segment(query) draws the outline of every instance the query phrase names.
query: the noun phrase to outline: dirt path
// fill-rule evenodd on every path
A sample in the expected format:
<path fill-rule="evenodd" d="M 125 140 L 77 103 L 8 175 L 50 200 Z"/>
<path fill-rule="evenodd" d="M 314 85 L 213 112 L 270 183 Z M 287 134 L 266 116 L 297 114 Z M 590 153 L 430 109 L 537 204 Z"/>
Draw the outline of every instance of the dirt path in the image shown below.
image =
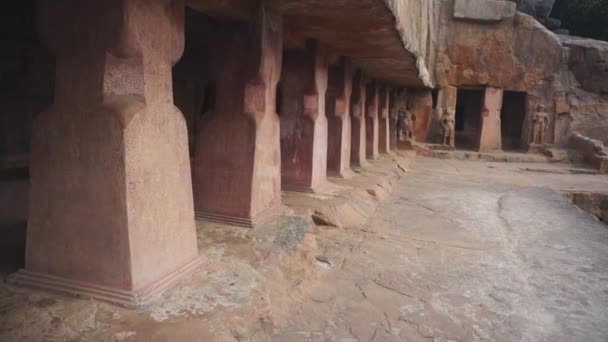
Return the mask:
<path fill-rule="evenodd" d="M 608 339 L 608 228 L 564 199 L 547 185 L 580 187 L 593 178 L 562 176 L 549 179 L 543 173 L 521 174 L 514 165 L 449 161 L 419 158 L 407 178 L 395 183 L 391 198 L 380 207 L 370 225 L 346 232 L 325 231 L 320 233 L 319 244 L 335 266 L 327 272 L 326 277 L 311 286 L 310 301 L 302 304 L 291 323 L 292 330 L 278 335 L 276 341 L 346 341 L 603 341 Z M 334 241 L 349 244 L 350 248 L 339 248 Z M 543 184 L 547 187 L 529 187 L 534 183 Z M 545 177 L 542 182 L 534 177 Z"/>

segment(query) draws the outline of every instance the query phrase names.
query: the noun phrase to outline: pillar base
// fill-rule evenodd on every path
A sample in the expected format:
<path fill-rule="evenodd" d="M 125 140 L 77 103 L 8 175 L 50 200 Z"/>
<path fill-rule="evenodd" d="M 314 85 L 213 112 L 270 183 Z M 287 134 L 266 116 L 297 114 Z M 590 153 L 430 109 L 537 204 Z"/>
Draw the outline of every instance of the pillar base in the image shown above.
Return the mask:
<path fill-rule="evenodd" d="M 267 222 L 277 217 L 286 212 L 286 208 L 282 205 L 277 205 L 263 211 L 252 217 L 240 217 L 207 212 L 196 212 L 194 216 L 198 219 L 202 219 L 214 222 L 230 225 L 248 228 L 254 228 L 254 227 Z"/>
<path fill-rule="evenodd" d="M 397 143 L 397 147 L 398 149 L 407 150 L 412 150 L 416 148 L 416 143 L 411 141 L 398 141 Z"/>
<path fill-rule="evenodd" d="M 313 187 L 307 186 L 282 184 L 282 191 L 298 192 L 307 193 L 312 193 L 316 194 L 321 193 L 327 188 L 328 184 L 327 182 L 324 182 L 320 184 Z"/>
<path fill-rule="evenodd" d="M 9 276 L 7 280 L 9 284 L 65 294 L 81 298 L 90 298 L 133 309 L 140 308 L 159 296 L 166 291 L 182 282 L 192 276 L 200 268 L 202 261 L 200 257 L 196 257 L 195 259 L 176 269 L 155 282 L 141 289 L 131 291 L 97 285 L 42 273 L 28 271 L 23 269 Z"/>
<path fill-rule="evenodd" d="M 355 162 L 351 163 L 352 167 L 362 168 L 366 168 L 370 166 L 371 165 L 366 159 L 359 162 Z"/>
<path fill-rule="evenodd" d="M 548 146 L 547 144 L 536 144 L 532 143 L 528 145 L 527 153 L 542 154 Z"/>
<path fill-rule="evenodd" d="M 345 179 L 350 179 L 354 176 L 354 172 L 351 170 L 346 170 L 344 171 L 339 172 L 337 171 L 328 171 L 327 176 L 329 177 Z"/>

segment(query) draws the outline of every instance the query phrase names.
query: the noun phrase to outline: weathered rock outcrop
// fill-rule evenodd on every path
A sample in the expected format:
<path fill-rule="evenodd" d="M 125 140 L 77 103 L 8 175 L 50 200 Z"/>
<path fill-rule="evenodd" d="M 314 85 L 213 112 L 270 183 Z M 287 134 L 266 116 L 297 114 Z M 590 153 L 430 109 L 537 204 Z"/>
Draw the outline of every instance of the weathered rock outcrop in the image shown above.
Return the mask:
<path fill-rule="evenodd" d="M 579 132 L 589 138 L 598 140 L 604 143 L 608 143 L 608 43 L 595 40 L 564 36 L 560 36 L 564 46 L 564 54 L 567 58 L 563 67 L 566 81 L 565 86 L 566 91 L 561 99 L 556 96 L 556 123 L 562 121 L 562 133 L 558 132 L 560 127 L 556 126 L 556 134 L 566 136 L 573 132 Z"/>
<path fill-rule="evenodd" d="M 575 78 L 582 88 L 588 91 L 596 93 L 602 96 L 608 97 L 608 42 L 590 39 L 567 36 L 559 36 L 565 47 L 569 48 L 569 55 L 568 66 Z"/>
<path fill-rule="evenodd" d="M 598 140 L 588 138 L 578 133 L 574 133 L 571 137 L 571 145 L 580 152 L 586 162 L 590 164 L 595 168 L 599 170 L 600 173 L 604 174 L 608 173 L 608 151 L 602 142 Z"/>
<path fill-rule="evenodd" d="M 438 11 L 438 57 L 435 71 L 437 88 L 446 86 L 467 87 L 471 86 L 500 88 L 506 91 L 518 91 L 527 93 L 527 107 L 530 112 L 542 103 L 551 117 L 548 142 L 563 145 L 569 144 L 568 136 L 575 132 L 579 132 L 588 137 L 608 143 L 608 43 L 593 40 L 564 36 L 558 36 L 551 32 L 533 17 L 520 12 L 496 22 L 461 20 L 453 15 L 459 2 L 465 2 L 478 13 L 492 12 L 493 3 L 483 0 L 435 0 Z M 549 7 L 553 5 L 530 1 L 525 3 Z M 535 16 L 549 14 L 540 10 Z M 528 134 L 525 127 L 522 135 Z M 519 1 L 519 7 L 526 5 Z"/>
<path fill-rule="evenodd" d="M 520 13 L 495 23 L 484 23 L 456 20 L 452 18 L 453 0 L 437 0 L 441 6 L 439 24 L 439 48 L 436 72 L 438 86 L 449 85 L 460 86 L 485 85 L 510 90 L 524 91 L 535 94 L 546 88 L 555 80 L 562 61 L 562 51 L 561 44 L 557 37 L 530 16 Z M 485 0 L 473 0 L 471 5 L 481 8 L 487 5 Z"/>

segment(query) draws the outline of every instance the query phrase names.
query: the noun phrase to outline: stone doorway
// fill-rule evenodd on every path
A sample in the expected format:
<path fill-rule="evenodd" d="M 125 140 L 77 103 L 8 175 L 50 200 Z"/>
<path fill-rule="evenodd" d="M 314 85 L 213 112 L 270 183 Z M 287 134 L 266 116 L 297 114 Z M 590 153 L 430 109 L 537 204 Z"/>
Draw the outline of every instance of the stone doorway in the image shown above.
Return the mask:
<path fill-rule="evenodd" d="M 477 150 L 479 146 L 479 139 L 481 124 L 481 113 L 484 96 L 484 90 L 476 88 L 466 88 L 457 90 L 456 113 L 455 123 L 456 145 L 456 149 L 473 150 Z"/>
<path fill-rule="evenodd" d="M 503 150 L 520 150 L 522 147 L 522 136 L 526 107 L 527 94 L 525 92 L 509 91 L 505 91 L 503 97 L 503 104 L 501 112 L 501 126 L 502 144 Z"/>

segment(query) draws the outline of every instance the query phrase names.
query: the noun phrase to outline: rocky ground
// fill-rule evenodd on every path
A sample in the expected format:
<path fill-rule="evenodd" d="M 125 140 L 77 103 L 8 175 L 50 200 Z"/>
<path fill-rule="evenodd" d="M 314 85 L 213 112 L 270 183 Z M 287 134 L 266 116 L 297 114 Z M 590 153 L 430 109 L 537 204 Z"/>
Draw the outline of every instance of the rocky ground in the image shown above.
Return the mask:
<path fill-rule="evenodd" d="M 202 272 L 148 307 L 133 311 L 90 300 L 74 299 L 0 284 L 0 341 L 86 340 L 107 341 L 604 341 L 608 339 L 608 228 L 596 218 L 570 203 L 563 194 L 608 190 L 608 178 L 564 163 L 501 163 L 422 158 L 384 157 L 349 180 L 335 180 L 320 194 L 284 193 L 284 202 L 292 208 L 294 214 L 254 230 L 198 222 L 199 250 L 206 260 Z"/>

